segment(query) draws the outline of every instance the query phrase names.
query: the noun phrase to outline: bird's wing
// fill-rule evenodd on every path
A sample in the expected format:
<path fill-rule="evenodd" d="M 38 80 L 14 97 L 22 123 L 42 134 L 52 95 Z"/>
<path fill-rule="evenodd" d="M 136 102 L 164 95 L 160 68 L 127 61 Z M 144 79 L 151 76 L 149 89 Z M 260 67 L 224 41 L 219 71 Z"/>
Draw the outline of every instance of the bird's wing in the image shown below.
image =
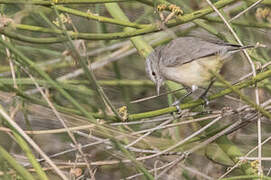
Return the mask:
<path fill-rule="evenodd" d="M 222 52 L 227 51 L 227 46 L 226 46 L 221 43 L 217 43 L 205 41 L 200 38 L 190 37 L 180 37 L 172 41 L 161 49 L 160 52 L 160 63 L 163 63 L 164 66 L 170 67 L 187 63 L 198 59 L 204 57 L 219 53 L 224 53 Z"/>

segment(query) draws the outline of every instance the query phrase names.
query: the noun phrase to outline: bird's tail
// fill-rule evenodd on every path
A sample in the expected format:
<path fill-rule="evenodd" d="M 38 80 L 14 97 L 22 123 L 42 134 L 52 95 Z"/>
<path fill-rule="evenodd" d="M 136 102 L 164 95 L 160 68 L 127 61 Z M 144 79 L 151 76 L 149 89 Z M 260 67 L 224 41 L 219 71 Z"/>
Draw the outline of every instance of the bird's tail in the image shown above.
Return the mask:
<path fill-rule="evenodd" d="M 232 44 L 230 44 L 228 45 L 232 47 L 232 49 L 228 50 L 231 52 L 229 53 L 234 53 L 240 51 L 244 49 L 255 48 L 262 47 L 266 47 L 266 45 L 262 44 L 261 45 L 258 41 L 256 44 L 257 45 L 250 45 L 244 46 Z"/>

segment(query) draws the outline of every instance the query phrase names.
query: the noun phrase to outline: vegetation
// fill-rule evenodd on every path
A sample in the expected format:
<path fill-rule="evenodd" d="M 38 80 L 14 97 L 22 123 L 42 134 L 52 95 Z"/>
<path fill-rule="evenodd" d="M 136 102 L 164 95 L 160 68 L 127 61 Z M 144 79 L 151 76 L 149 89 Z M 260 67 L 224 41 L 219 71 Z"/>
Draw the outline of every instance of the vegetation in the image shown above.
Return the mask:
<path fill-rule="evenodd" d="M 0 118 L 0 179 L 190 179 L 270 179 L 270 122 L 271 118 L 270 105 L 271 84 L 270 54 L 271 4 L 269 0 L 222 0 L 218 1 L 202 0 L 74 0 L 0 0 L 1 9 L 0 24 L 0 64 Z M 245 50 L 231 57 L 231 61 L 226 63 L 220 74 L 214 73 L 216 80 L 207 97 L 211 104 L 206 105 L 204 100 L 197 98 L 197 92 L 180 103 L 181 112 L 172 104 L 176 99 L 184 96 L 188 92 L 179 84 L 167 82 L 162 91 L 169 92 L 155 98 L 155 84 L 146 77 L 145 70 L 145 60 L 153 49 L 178 37 L 190 35 L 217 38 L 230 43 L 244 45 L 254 45 L 260 48 Z"/>

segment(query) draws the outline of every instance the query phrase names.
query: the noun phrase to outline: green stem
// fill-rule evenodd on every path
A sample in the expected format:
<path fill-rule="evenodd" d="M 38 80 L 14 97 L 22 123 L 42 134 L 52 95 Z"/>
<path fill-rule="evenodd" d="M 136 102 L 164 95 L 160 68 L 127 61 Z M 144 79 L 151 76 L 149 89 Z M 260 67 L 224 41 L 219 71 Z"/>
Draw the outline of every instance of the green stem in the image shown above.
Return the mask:
<path fill-rule="evenodd" d="M 239 95 L 239 97 L 249 105 L 254 108 L 258 111 L 262 113 L 262 115 L 263 115 L 271 120 L 271 114 L 262 107 L 256 104 L 249 98 L 240 92 L 236 87 L 231 85 L 230 83 L 225 80 L 224 79 L 222 76 L 215 72 L 211 72 L 216 75 L 215 76 L 215 77 L 224 84 L 230 89 L 231 89 L 231 91 Z"/>
<path fill-rule="evenodd" d="M 0 0 L 0 4 L 24 4 L 41 5 L 47 5 L 51 6 L 53 4 L 87 4 L 97 4 L 104 3 L 119 2 L 132 1 L 130 0 L 46 0 L 48 1 L 42 0 L 22 0 Z"/>
<path fill-rule="evenodd" d="M 28 145 L 25 141 L 18 133 L 14 132 L 13 134 L 17 142 L 20 146 L 26 155 L 29 161 L 32 165 L 39 177 L 39 179 L 44 180 L 48 180 L 48 178 L 46 174 L 41 167 L 31 150 Z"/>
<path fill-rule="evenodd" d="M 220 179 L 223 180 L 241 180 L 245 179 L 249 180 L 254 179 L 269 180 L 271 180 L 271 178 L 267 176 L 250 175 L 246 175 L 242 176 L 237 176 L 225 178 Z"/>
<path fill-rule="evenodd" d="M 1 145 L 0 147 L 0 157 L 1 157 L 0 159 L 3 159 L 8 162 L 9 165 L 14 169 L 15 169 L 16 173 L 17 171 L 19 175 L 20 174 L 23 179 L 28 180 L 34 180 L 34 177 L 22 166 L 15 160 L 17 159 L 14 159 Z"/>
<path fill-rule="evenodd" d="M 98 21 L 99 22 L 104 22 L 124 26 L 136 28 L 144 28 L 149 26 L 150 25 L 146 25 L 134 23 L 123 21 L 102 16 L 97 15 L 90 12 L 87 12 L 87 13 L 77 10 L 69 8 L 62 6 L 55 6 L 57 10 L 68 13 L 79 16 L 94 20 Z"/>
<path fill-rule="evenodd" d="M 96 40 L 108 40 L 124 38 L 128 38 L 136 36 L 142 35 L 153 32 L 161 31 L 160 25 L 158 24 L 150 24 L 152 25 L 148 25 L 148 27 L 136 30 L 134 30 L 130 29 L 129 31 L 125 30 L 124 32 L 110 33 L 105 34 L 97 33 L 86 33 L 68 32 L 71 39 L 75 39 Z M 58 43 L 63 42 L 68 40 L 68 38 L 66 37 L 58 37 L 40 38 L 36 38 L 30 37 L 23 35 L 21 35 L 15 32 L 11 32 L 10 28 L 4 28 L 0 30 L 0 33 L 5 35 L 11 38 L 27 42 L 36 43 L 46 44 L 47 43 Z M 193 20 L 201 17 L 211 13 L 213 12 L 213 9 L 208 7 L 183 16 L 179 16 L 175 19 L 168 22 L 167 27 L 171 27 L 189 22 Z M 234 2 L 236 2 L 236 0 L 224 0 L 218 2 L 214 4 L 217 8 L 221 8 Z M 146 57 L 146 54 L 144 54 L 144 49 L 140 49 L 138 50 L 143 50 L 143 56 Z M 56 33 L 60 33 L 63 34 L 63 31 L 56 31 Z"/>
<path fill-rule="evenodd" d="M 154 83 L 149 80 L 126 80 L 122 79 L 120 80 L 100 80 L 97 82 L 101 85 L 110 86 L 136 86 L 153 87 L 154 85 Z M 78 91 L 81 92 L 81 90 L 86 92 L 82 92 L 84 93 L 87 93 L 91 95 L 93 93 L 90 89 L 86 89 L 82 87 L 84 86 L 78 88 L 78 85 L 88 85 L 91 83 L 87 80 L 64 80 L 59 82 L 59 84 L 64 88 L 68 90 Z M 34 85 L 34 82 L 29 78 L 18 78 L 20 79 L 16 79 L 16 83 L 19 85 Z M 53 87 L 50 83 L 45 80 L 37 79 L 36 78 L 36 82 L 42 86 Z M 13 85 L 13 80 L 10 78 L 1 78 L 0 81 L 0 83 L 6 84 Z"/>
<path fill-rule="evenodd" d="M 101 102 L 104 102 L 106 106 L 107 105 L 108 105 L 117 118 L 120 120 L 122 119 L 119 115 L 117 111 L 107 96 L 104 92 L 102 88 L 97 82 L 96 78 L 93 72 L 93 70 L 89 70 L 87 65 L 85 59 L 82 58 L 75 47 L 70 37 L 61 21 L 61 25 L 66 36 L 69 40 L 69 44 L 68 44 L 73 52 L 77 60 L 79 60 L 79 62 L 84 72 L 91 84 L 94 84 L 94 87 L 97 93 L 97 95 L 99 95 Z M 60 19 L 58 11 L 55 7 L 56 6 L 53 6 L 56 13 L 59 19 Z"/>
<path fill-rule="evenodd" d="M 270 23 L 266 23 L 262 22 L 261 23 L 253 21 L 254 22 L 247 22 L 239 20 L 235 20 L 231 22 L 231 24 L 241 26 L 247 27 L 262 28 L 270 29 L 271 28 L 271 24 Z M 204 19 L 211 22 L 221 23 L 225 23 L 219 18 L 210 16 L 207 16 L 202 19 Z"/>
<path fill-rule="evenodd" d="M 23 54 L 16 48 L 11 44 L 8 42 L 7 42 L 0 38 L 0 43 L 1 43 L 6 47 L 19 58 L 16 59 L 17 62 L 23 66 L 27 66 L 26 65 L 31 69 L 38 73 L 45 79 L 60 92 L 61 96 L 62 95 L 77 109 L 88 118 L 91 122 L 96 123 L 96 121 L 80 104 L 71 96 L 55 81 L 46 73 L 42 70 L 32 61 Z"/>
<path fill-rule="evenodd" d="M 141 119 L 146 118 L 153 117 L 165 114 L 171 113 L 177 111 L 177 108 L 175 107 L 167 107 L 169 108 L 165 108 L 153 111 L 146 112 L 142 113 L 134 114 L 129 115 L 128 120 L 132 121 L 133 120 Z M 271 70 L 267 70 L 267 71 L 257 74 L 258 75 L 249 80 L 233 86 L 233 87 L 237 89 L 241 89 L 248 86 L 253 85 L 257 82 L 261 81 L 271 76 Z M 180 107 L 182 109 L 187 109 L 192 108 L 205 103 L 203 100 L 198 100 L 190 102 L 183 104 L 181 104 Z M 216 94 L 209 96 L 208 99 L 210 101 L 217 98 L 221 97 L 232 92 L 232 89 L 230 88 L 223 90 Z"/>

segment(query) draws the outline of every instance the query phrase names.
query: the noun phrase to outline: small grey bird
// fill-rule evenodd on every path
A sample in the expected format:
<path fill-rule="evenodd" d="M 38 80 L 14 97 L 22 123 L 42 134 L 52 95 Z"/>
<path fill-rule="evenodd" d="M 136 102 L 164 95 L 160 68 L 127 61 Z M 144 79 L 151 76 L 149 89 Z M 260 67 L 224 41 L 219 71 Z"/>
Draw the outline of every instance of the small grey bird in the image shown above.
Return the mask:
<path fill-rule="evenodd" d="M 148 57 L 146 60 L 146 72 L 150 78 L 156 85 L 157 93 L 159 96 L 160 88 L 163 84 L 165 80 L 170 80 L 181 84 L 186 87 L 190 87 L 192 90 L 198 87 L 209 88 L 214 77 L 210 71 L 216 72 L 218 73 L 221 69 L 226 59 L 234 53 L 246 48 L 251 48 L 255 47 L 254 45 L 250 46 L 242 46 L 233 44 L 229 44 L 224 42 L 220 40 L 206 40 L 196 37 L 181 37 L 171 41 L 171 42 L 164 46 L 157 47 Z"/>

